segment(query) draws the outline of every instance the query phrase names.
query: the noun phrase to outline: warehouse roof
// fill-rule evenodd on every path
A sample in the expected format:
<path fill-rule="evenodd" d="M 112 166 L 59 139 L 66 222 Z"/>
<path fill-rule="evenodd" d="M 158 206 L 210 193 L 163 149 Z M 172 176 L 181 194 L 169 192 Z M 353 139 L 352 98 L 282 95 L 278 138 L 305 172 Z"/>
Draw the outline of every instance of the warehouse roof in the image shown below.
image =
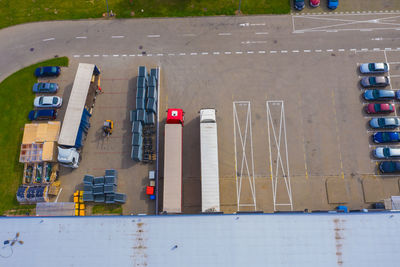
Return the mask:
<path fill-rule="evenodd" d="M 325 214 L 231 215 L 204 215 L 190 216 L 180 215 L 158 216 L 71 217 L 0 218 L 0 238 L 2 245 L 4 240 L 11 240 L 19 233 L 17 240 L 22 240 L 23 244 L 15 243 L 13 247 L 6 244 L 0 251 L 0 262 L 5 266 L 29 266 L 36 263 L 42 266 L 52 266 L 56 263 L 61 266 L 212 266 L 375 266 L 396 266 L 400 260 L 398 249 L 400 245 L 400 213 L 367 213 L 333 214 Z"/>

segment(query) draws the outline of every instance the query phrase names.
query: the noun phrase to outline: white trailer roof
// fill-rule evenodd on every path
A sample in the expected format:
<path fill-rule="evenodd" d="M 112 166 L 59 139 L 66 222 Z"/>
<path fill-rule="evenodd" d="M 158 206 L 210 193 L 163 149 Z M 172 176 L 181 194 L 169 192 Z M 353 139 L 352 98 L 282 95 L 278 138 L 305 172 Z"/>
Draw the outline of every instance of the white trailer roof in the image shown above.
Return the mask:
<path fill-rule="evenodd" d="M 0 238 L 2 245 L 0 249 L 0 260 L 1 266 L 77 266 L 163 266 L 170 267 L 189 266 L 193 267 L 216 266 L 240 267 L 245 266 L 293 266 L 300 267 L 321 266 L 328 267 L 349 266 L 376 267 L 397 266 L 400 261 L 399 249 L 400 245 L 400 213 L 379 213 L 327 214 L 227 215 L 206 215 L 136 216 L 72 217 L 60 217 L 0 218 Z M 13 247 L 3 245 L 3 241 L 12 239 L 20 232 L 18 239 L 24 244 L 15 243 Z"/>
<path fill-rule="evenodd" d="M 181 213 L 182 201 L 182 124 L 165 124 L 164 154 L 164 178 L 163 201 L 163 211 L 170 213 Z"/>
<path fill-rule="evenodd" d="M 84 107 L 86 100 L 90 84 L 94 70 L 95 64 L 80 63 L 78 67 L 68 103 L 63 123 L 58 141 L 59 145 L 74 146 L 82 116 Z"/>
<path fill-rule="evenodd" d="M 200 135 L 201 157 L 201 178 L 202 200 L 202 212 L 220 212 L 219 182 L 219 169 L 218 158 L 217 123 L 200 123 Z"/>

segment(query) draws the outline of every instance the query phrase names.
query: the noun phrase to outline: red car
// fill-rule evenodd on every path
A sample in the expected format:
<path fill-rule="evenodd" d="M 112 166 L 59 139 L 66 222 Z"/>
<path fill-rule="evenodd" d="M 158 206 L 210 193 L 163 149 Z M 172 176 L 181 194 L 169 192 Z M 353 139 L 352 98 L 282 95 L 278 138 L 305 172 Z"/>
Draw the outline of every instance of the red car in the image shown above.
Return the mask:
<path fill-rule="evenodd" d="M 320 4 L 320 0 L 310 0 L 310 2 L 309 2 L 311 7 L 318 7 Z"/>
<path fill-rule="evenodd" d="M 372 104 L 368 104 L 365 108 L 366 113 L 371 114 L 375 114 L 390 113 L 394 112 L 395 107 L 394 104 L 388 103 L 380 103 L 382 104 L 370 103 Z"/>

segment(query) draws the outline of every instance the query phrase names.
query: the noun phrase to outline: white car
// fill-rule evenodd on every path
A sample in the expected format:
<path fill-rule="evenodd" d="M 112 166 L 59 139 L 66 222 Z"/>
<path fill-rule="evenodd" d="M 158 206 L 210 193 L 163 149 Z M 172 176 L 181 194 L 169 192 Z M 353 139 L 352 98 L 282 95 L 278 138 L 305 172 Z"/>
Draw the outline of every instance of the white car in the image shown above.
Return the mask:
<path fill-rule="evenodd" d="M 380 147 L 377 147 L 374 151 L 374 156 L 377 158 L 382 159 L 395 158 L 400 157 L 400 148 L 381 147 Z"/>
<path fill-rule="evenodd" d="M 389 71 L 389 65 L 386 63 L 365 63 L 360 65 L 360 72 L 364 74 L 372 74 L 381 73 L 385 73 Z"/>
<path fill-rule="evenodd" d="M 39 96 L 34 99 L 34 107 L 39 108 L 60 108 L 62 105 L 62 98 L 57 96 Z"/>

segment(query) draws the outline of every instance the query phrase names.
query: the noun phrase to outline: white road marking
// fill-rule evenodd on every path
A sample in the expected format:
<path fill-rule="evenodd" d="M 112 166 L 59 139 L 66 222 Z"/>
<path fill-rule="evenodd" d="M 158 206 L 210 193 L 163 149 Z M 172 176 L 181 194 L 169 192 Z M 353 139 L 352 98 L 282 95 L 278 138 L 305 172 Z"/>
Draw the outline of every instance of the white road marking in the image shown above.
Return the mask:
<path fill-rule="evenodd" d="M 304 50 L 305 53 L 307 53 L 311 52 L 311 50 Z"/>
<path fill-rule="evenodd" d="M 128 55 L 131 57 L 135 57 L 137 55 L 132 54 Z"/>
<path fill-rule="evenodd" d="M 273 197 L 274 211 L 276 211 L 277 206 L 290 206 L 292 211 L 293 209 L 292 193 L 290 179 L 290 173 L 287 142 L 286 127 L 285 115 L 284 108 L 284 103 L 281 99 L 280 101 L 266 101 L 267 125 L 269 152 L 270 164 L 271 178 Z M 289 200 L 289 203 L 277 203 L 278 184 L 278 180 L 280 177 L 284 180 Z M 275 118 L 271 115 L 271 109 L 275 106 L 280 106 L 279 122 L 277 122 L 278 130 L 278 135 L 275 128 L 274 121 Z M 272 161 L 272 146 L 274 146 L 276 151 L 276 160 Z M 286 159 L 285 165 L 282 159 L 282 155 L 284 153 L 286 154 L 285 161 Z M 283 146 L 286 150 L 281 152 L 282 147 L 281 142 L 283 138 Z M 271 137 L 271 128 L 273 135 L 273 140 Z"/>
<path fill-rule="evenodd" d="M 385 48 L 385 50 L 391 50 L 391 48 Z"/>
<path fill-rule="evenodd" d="M 388 61 L 386 51 L 384 51 L 385 62 L 388 63 Z M 388 71 L 388 77 L 392 76 L 390 74 L 390 68 Z M 390 89 L 394 89 L 392 87 L 392 83 L 390 83 Z"/>
<path fill-rule="evenodd" d="M 158 38 L 161 36 L 159 35 L 147 35 L 148 38 Z"/>
<path fill-rule="evenodd" d="M 263 44 L 267 43 L 267 41 L 242 41 L 241 44 Z"/>
<path fill-rule="evenodd" d="M 373 51 L 380 51 L 380 48 L 373 48 Z"/>
<path fill-rule="evenodd" d="M 219 55 L 221 53 L 219 52 L 213 52 L 214 55 Z"/>
<path fill-rule="evenodd" d="M 250 101 L 234 101 L 233 104 L 234 135 L 235 167 L 235 176 L 237 195 L 237 208 L 239 212 L 241 206 L 247 206 L 245 207 L 254 206 L 255 211 L 257 210 L 256 203 L 256 197 L 254 167 L 253 147 L 252 136 L 251 109 Z M 253 200 L 253 204 L 247 203 L 240 203 L 241 198 L 242 186 L 242 180 L 247 176 L 251 193 Z M 243 130 L 240 124 L 239 118 L 237 110 L 237 106 L 247 108 L 245 116 L 246 120 L 245 126 Z M 239 150 L 241 157 L 241 164 L 239 170 L 238 167 L 237 161 L 238 156 L 237 141 L 236 140 L 238 134 L 240 141 Z M 248 161 L 248 152 L 246 152 L 246 148 L 250 145 L 250 158 Z"/>
<path fill-rule="evenodd" d="M 186 53 L 179 53 L 180 56 L 182 56 L 186 55 Z"/>
<path fill-rule="evenodd" d="M 163 54 L 162 53 L 158 53 L 157 56 L 163 56 Z"/>
<path fill-rule="evenodd" d="M 124 38 L 126 36 L 119 35 L 117 36 L 111 36 L 111 38 L 116 39 Z"/>
<path fill-rule="evenodd" d="M 271 54 L 276 53 L 278 52 L 276 51 L 270 51 Z"/>
<path fill-rule="evenodd" d="M 78 39 L 87 39 L 87 37 L 85 36 L 78 36 L 74 38 Z"/>
<path fill-rule="evenodd" d="M 267 52 L 265 51 L 258 51 L 259 54 L 265 54 Z"/>
<path fill-rule="evenodd" d="M 250 24 L 250 26 L 264 26 L 267 24 L 263 23 L 252 23 L 254 24 Z"/>
<path fill-rule="evenodd" d="M 208 52 L 203 52 L 200 54 L 204 55 L 208 55 Z"/>
<path fill-rule="evenodd" d="M 364 32 L 371 31 L 373 30 L 371 29 L 360 29 L 360 31 Z"/>
<path fill-rule="evenodd" d="M 269 33 L 267 32 L 257 32 L 254 34 L 259 35 L 266 35 Z"/>
<path fill-rule="evenodd" d="M 41 40 L 45 42 L 47 41 L 51 41 L 56 39 L 54 38 L 50 38 L 46 39 Z"/>
<path fill-rule="evenodd" d="M 195 51 L 194 53 L 190 53 L 190 55 L 197 55 L 197 53 Z"/>
<path fill-rule="evenodd" d="M 322 50 L 315 50 L 315 52 L 322 52 Z"/>
<path fill-rule="evenodd" d="M 349 50 L 351 51 L 357 51 L 357 49 L 353 48 L 351 49 Z"/>
<path fill-rule="evenodd" d="M 148 54 L 145 56 L 151 57 L 152 55 L 153 54 Z"/>
<path fill-rule="evenodd" d="M 137 54 L 138 57 L 142 57 L 144 55 L 140 54 Z"/>
<path fill-rule="evenodd" d="M 97 55 L 93 55 L 93 57 L 99 57 L 99 55 L 95 54 Z"/>
<path fill-rule="evenodd" d="M 346 50 L 344 49 L 338 49 L 339 52 L 344 52 Z"/>
<path fill-rule="evenodd" d="M 362 48 L 361 51 L 368 51 L 368 48 Z"/>
<path fill-rule="evenodd" d="M 81 56 L 79 55 L 73 55 L 73 57 L 78 58 Z"/>
<path fill-rule="evenodd" d="M 63 189 L 64 188 L 60 188 L 60 190 L 54 202 L 57 203 L 59 197 Z"/>
<path fill-rule="evenodd" d="M 242 54 L 244 53 L 240 51 L 236 51 L 238 52 L 235 52 L 235 54 Z"/>
<path fill-rule="evenodd" d="M 293 53 L 299 53 L 299 50 L 292 50 Z"/>
<path fill-rule="evenodd" d="M 247 54 L 254 54 L 254 51 L 247 51 Z"/>
<path fill-rule="evenodd" d="M 118 54 L 114 54 L 113 57 L 119 57 L 119 55 Z"/>
<path fill-rule="evenodd" d="M 230 33 L 218 33 L 219 36 L 229 36 L 233 34 Z"/>
<path fill-rule="evenodd" d="M 183 36 L 189 36 L 187 37 L 191 36 L 189 37 L 193 36 L 197 36 L 194 34 L 183 34 Z"/>
<path fill-rule="evenodd" d="M 328 52 L 332 52 L 334 50 L 332 49 L 327 49 L 326 51 Z"/>
<path fill-rule="evenodd" d="M 83 57 L 91 57 L 91 55 L 83 55 Z"/>
<path fill-rule="evenodd" d="M 225 52 L 223 53 L 228 55 L 232 53 L 228 51 L 229 52 Z"/>
<path fill-rule="evenodd" d="M 173 53 L 169 53 L 168 56 L 175 56 L 175 54 Z"/>
<path fill-rule="evenodd" d="M 120 56 L 125 57 L 128 55 L 124 54 Z"/>
<path fill-rule="evenodd" d="M 279 52 L 283 53 L 287 53 L 289 51 L 285 50 L 282 50 Z"/>

